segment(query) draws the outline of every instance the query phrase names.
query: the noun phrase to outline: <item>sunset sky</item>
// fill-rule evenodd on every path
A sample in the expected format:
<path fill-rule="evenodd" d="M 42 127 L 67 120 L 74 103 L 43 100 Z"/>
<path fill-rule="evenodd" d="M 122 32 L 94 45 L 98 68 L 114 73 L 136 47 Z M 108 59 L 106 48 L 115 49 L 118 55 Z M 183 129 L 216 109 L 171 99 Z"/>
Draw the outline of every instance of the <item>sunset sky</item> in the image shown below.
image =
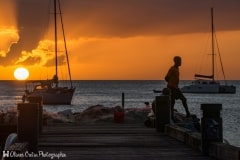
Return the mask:
<path fill-rule="evenodd" d="M 227 79 L 234 80 L 240 80 L 239 68 L 240 54 L 240 0 L 169 0 L 60 0 L 61 4 L 70 62 L 71 66 L 72 78 L 76 80 L 159 80 L 163 79 L 168 69 L 173 63 L 172 58 L 176 55 L 181 56 L 183 61 L 180 71 L 182 80 L 193 79 L 195 73 L 211 75 L 210 53 L 211 55 L 211 21 L 210 8 L 214 6 L 214 21 L 218 43 Z M 14 80 L 13 72 L 18 67 L 26 67 L 30 72 L 29 79 L 51 79 L 54 73 L 53 25 L 53 2 L 49 0 L 0 0 L 0 80 Z M 59 70 L 59 76 L 67 79 L 66 66 L 66 60 L 63 54 L 63 47 L 59 45 L 59 62 L 62 67 Z M 217 72 L 217 78 L 222 79 L 222 74 Z M 218 62 L 217 70 L 221 69 Z M 62 39 L 59 39 L 59 43 L 62 44 Z"/>

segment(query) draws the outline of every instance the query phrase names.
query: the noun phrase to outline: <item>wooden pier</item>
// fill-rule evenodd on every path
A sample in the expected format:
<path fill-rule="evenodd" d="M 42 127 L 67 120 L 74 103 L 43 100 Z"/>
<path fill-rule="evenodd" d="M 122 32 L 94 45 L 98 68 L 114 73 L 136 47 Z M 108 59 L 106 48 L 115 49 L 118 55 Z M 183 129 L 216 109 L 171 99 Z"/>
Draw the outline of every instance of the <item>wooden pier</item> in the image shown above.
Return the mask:
<path fill-rule="evenodd" d="M 204 156 L 201 152 L 193 150 L 192 148 L 177 140 L 168 136 L 164 133 L 157 132 L 155 128 L 147 128 L 141 123 L 117 123 L 110 122 L 106 123 L 86 124 L 77 125 L 75 124 L 56 124 L 45 126 L 43 127 L 43 131 L 38 140 L 38 151 L 41 151 L 51 153 L 60 153 L 64 156 L 58 159 L 75 160 L 83 160 L 87 159 L 92 160 L 138 160 L 154 160 L 165 159 L 170 160 L 174 159 L 183 160 L 206 160 L 211 158 Z"/>
<path fill-rule="evenodd" d="M 142 121 L 132 121 L 124 120 L 122 116 L 118 117 L 120 115 L 114 113 L 114 118 L 110 120 L 100 121 L 93 123 L 94 121 L 70 123 L 58 123 L 53 121 L 42 127 L 42 120 L 39 112 L 41 103 L 28 103 L 18 104 L 19 113 L 17 127 L 17 141 L 12 141 L 11 136 L 7 144 L 11 144 L 4 149 L 1 156 L 5 158 L 36 159 L 48 159 L 83 160 L 87 159 L 92 160 L 124 160 L 135 159 L 139 160 L 178 159 L 190 160 L 211 159 L 210 157 L 222 160 L 239 160 L 240 154 L 240 148 L 222 143 L 222 123 L 218 124 L 216 135 L 215 130 L 211 130 L 212 123 L 202 123 L 201 133 L 184 127 L 188 122 L 184 120 L 180 123 L 176 123 L 172 124 L 169 120 L 170 110 L 165 100 L 169 100 L 167 96 L 160 98 L 156 98 L 156 105 L 164 110 L 157 110 L 159 115 L 157 115 L 153 124 L 157 128 L 147 128 Z M 219 107 L 209 104 L 216 107 L 210 109 L 209 106 L 204 112 L 202 121 L 207 118 L 221 122 Z M 13 132 L 2 126 L 1 131 L 5 131 L 1 138 L 6 138 L 7 133 Z M 204 128 L 210 127 L 209 133 L 214 133 L 210 137 L 204 132 Z M 157 100 L 162 101 L 160 104 Z M 115 122 L 123 122 L 121 123 L 113 123 Z"/>

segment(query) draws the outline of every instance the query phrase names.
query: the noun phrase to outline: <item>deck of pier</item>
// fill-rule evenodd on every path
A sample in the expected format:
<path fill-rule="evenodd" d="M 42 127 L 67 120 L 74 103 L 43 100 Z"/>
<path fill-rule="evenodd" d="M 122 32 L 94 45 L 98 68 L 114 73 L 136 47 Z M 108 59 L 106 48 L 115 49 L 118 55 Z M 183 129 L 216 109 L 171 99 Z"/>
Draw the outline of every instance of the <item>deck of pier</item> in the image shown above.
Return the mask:
<path fill-rule="evenodd" d="M 50 153 L 65 153 L 67 157 L 59 159 L 76 160 L 83 160 L 87 159 L 92 160 L 150 160 L 168 159 L 167 160 L 175 159 L 182 160 L 180 159 L 188 160 L 192 159 L 197 160 L 206 160 L 210 158 L 203 155 L 199 151 L 195 151 L 181 142 L 172 138 L 167 136 L 166 134 L 157 132 L 155 128 L 147 128 L 142 124 L 136 123 L 132 124 L 124 123 L 98 123 L 94 124 L 57 124 L 45 126 L 43 127 L 43 131 L 39 139 L 38 146 L 38 151 L 42 151 Z"/>

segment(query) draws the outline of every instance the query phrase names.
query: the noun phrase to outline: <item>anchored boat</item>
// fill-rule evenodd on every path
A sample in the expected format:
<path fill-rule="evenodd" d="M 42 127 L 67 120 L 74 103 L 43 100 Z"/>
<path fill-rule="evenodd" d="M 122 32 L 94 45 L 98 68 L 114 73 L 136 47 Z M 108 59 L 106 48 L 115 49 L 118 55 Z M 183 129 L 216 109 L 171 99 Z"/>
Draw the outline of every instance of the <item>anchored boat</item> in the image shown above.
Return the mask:
<path fill-rule="evenodd" d="M 75 90 L 75 87 L 73 87 L 72 82 L 70 68 L 68 56 L 67 48 L 64 29 L 63 26 L 62 14 L 61 10 L 60 1 L 58 0 L 54 0 L 54 34 L 55 40 L 54 38 L 55 44 L 55 74 L 52 79 L 48 80 L 34 81 L 28 81 L 29 84 L 30 82 L 33 86 L 31 90 L 30 89 L 26 89 L 25 93 L 25 97 L 27 98 L 33 96 L 42 96 L 43 98 L 43 104 L 51 104 L 58 105 L 65 104 L 70 105 L 72 100 L 73 95 Z M 58 78 L 58 45 L 57 26 L 58 22 L 57 19 L 60 18 L 61 27 L 62 31 L 65 50 L 66 59 L 68 67 L 69 80 L 68 80 L 70 84 L 69 86 L 65 86 L 59 85 L 60 82 Z M 56 17 L 59 16 L 61 17 Z"/>
<path fill-rule="evenodd" d="M 224 85 L 220 84 L 220 82 L 215 80 L 215 48 L 215 36 L 216 38 L 215 32 L 213 20 L 213 8 L 211 8 L 211 20 L 212 24 L 211 28 L 212 32 L 211 34 L 212 40 L 212 54 L 211 52 L 212 60 L 212 74 L 210 75 L 205 75 L 195 74 L 195 81 L 193 81 L 191 85 L 185 86 L 182 88 L 181 89 L 182 92 L 187 93 L 230 93 L 235 94 L 236 92 L 236 87 L 232 85 L 227 85 L 227 83 L 225 79 L 225 76 L 221 59 L 221 56 L 220 59 L 222 71 L 224 77 L 225 83 Z M 220 54 L 219 55 L 220 57 Z"/>

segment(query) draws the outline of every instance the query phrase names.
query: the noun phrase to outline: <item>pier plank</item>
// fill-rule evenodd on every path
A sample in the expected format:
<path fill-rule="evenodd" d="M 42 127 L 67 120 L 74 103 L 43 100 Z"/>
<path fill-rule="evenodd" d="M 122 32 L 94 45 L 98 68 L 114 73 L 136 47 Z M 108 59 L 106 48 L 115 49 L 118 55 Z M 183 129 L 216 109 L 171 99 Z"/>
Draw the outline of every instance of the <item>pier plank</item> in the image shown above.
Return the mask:
<path fill-rule="evenodd" d="M 76 160 L 80 159 L 83 160 L 87 159 L 92 160 L 128 160 L 132 159 L 143 160 L 167 159 L 202 160 L 212 159 L 207 157 L 187 146 L 181 142 L 162 133 L 157 132 L 155 128 L 147 128 L 142 124 L 130 124 L 124 123 L 120 124 L 110 123 L 105 123 L 101 124 L 98 123 L 94 124 L 83 125 L 69 124 L 56 124 L 43 127 L 43 132 L 39 138 L 38 147 L 38 151 L 41 151 L 51 153 L 65 153 L 67 157 L 59 159 Z"/>

